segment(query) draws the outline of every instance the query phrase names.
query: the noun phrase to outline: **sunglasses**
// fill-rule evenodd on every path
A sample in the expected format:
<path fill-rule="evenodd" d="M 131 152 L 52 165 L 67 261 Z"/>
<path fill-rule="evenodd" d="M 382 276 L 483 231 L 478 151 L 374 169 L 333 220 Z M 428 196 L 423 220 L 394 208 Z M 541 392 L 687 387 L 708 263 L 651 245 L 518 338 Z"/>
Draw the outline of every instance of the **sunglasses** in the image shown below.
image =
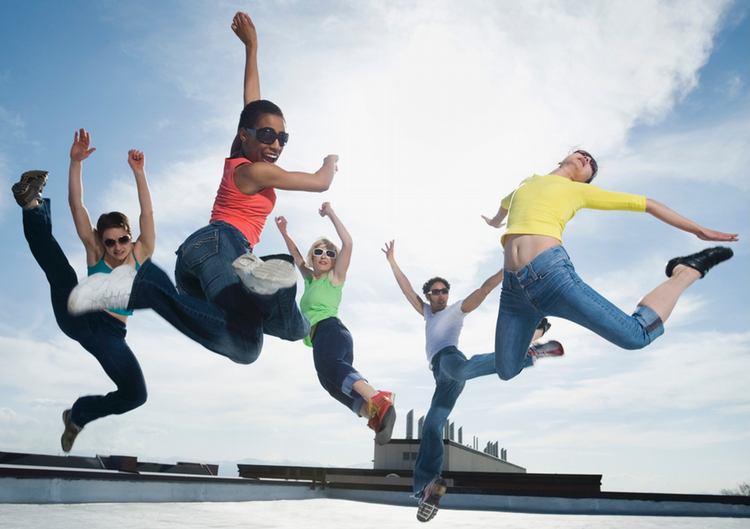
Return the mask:
<path fill-rule="evenodd" d="M 576 150 L 578 151 L 574 151 L 574 153 L 579 153 L 588 158 L 592 169 L 592 175 L 591 180 L 595 177 L 598 172 L 598 164 L 591 154 L 586 151 L 582 150 Z"/>
<path fill-rule="evenodd" d="M 441 289 L 433 289 L 428 291 L 427 294 L 433 295 L 437 295 L 442 294 L 446 295 L 450 292 L 448 288 L 443 288 Z"/>
<path fill-rule="evenodd" d="M 289 134 L 285 132 L 277 132 L 273 129 L 269 127 L 258 129 L 246 128 L 247 131 L 260 142 L 271 146 L 277 139 L 280 147 L 284 147 L 289 139 Z"/>
<path fill-rule="evenodd" d="M 129 243 L 131 239 L 130 235 L 125 235 L 115 239 L 104 239 L 104 246 L 111 248 L 115 246 L 115 244 L 119 244 L 119 245 L 123 246 Z"/>
<path fill-rule="evenodd" d="M 313 251 L 313 256 L 319 257 L 323 255 L 325 252 L 325 254 L 328 258 L 332 259 L 336 258 L 336 252 L 332 250 L 324 250 L 321 248 L 315 248 Z"/>

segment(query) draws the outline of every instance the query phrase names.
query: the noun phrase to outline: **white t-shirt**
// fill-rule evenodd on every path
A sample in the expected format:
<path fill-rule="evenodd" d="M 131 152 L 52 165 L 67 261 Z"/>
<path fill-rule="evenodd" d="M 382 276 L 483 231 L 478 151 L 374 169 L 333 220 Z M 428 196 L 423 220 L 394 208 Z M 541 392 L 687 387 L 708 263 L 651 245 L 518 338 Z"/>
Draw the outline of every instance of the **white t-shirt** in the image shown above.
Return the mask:
<path fill-rule="evenodd" d="M 457 346 L 464 319 L 468 313 L 464 313 L 461 308 L 463 300 L 459 301 L 438 312 L 433 314 L 429 303 L 424 303 L 424 310 L 423 310 L 425 322 L 426 348 L 427 359 L 432 370 L 432 358 L 442 349 L 449 346 Z"/>

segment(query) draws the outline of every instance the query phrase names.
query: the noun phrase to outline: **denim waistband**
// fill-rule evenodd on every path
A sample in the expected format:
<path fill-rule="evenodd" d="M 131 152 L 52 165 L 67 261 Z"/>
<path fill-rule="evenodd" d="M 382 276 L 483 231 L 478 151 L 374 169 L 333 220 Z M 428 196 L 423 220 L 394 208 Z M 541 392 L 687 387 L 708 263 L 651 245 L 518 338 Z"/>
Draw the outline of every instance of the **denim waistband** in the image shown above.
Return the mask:
<path fill-rule="evenodd" d="M 534 280 L 551 268 L 555 266 L 562 261 L 570 261 L 569 256 L 563 246 L 558 245 L 544 251 L 536 257 L 529 263 L 520 269 L 515 271 L 511 270 L 505 270 L 505 276 L 515 277 L 518 280 L 529 279 Z"/>

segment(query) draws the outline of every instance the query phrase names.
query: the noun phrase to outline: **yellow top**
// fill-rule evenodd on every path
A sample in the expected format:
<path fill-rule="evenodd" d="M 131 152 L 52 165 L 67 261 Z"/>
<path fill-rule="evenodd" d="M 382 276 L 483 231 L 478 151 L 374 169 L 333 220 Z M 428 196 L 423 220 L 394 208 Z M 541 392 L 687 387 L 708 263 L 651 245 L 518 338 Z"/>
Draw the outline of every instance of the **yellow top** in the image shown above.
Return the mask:
<path fill-rule="evenodd" d="M 529 234 L 550 236 L 562 241 L 562 233 L 567 222 L 582 208 L 644 212 L 646 208 L 646 197 L 619 192 L 605 191 L 593 185 L 575 182 L 558 175 L 534 175 L 522 181 L 518 188 L 502 200 L 501 206 L 509 211 L 507 219 L 507 228 L 501 239 L 503 245 L 508 234 Z"/>

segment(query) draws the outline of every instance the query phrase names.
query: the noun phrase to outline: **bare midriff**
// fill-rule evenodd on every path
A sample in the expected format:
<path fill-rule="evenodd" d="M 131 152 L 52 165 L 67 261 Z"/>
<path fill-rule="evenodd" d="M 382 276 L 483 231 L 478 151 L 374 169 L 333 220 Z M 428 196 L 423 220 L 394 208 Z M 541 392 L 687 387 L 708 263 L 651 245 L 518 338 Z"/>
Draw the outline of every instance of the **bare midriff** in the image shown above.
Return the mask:
<path fill-rule="evenodd" d="M 509 234 L 505 236 L 504 253 L 504 269 L 511 271 L 519 270 L 528 264 L 539 255 L 550 248 L 561 245 L 561 241 L 553 237 L 543 235 L 523 234 Z"/>

